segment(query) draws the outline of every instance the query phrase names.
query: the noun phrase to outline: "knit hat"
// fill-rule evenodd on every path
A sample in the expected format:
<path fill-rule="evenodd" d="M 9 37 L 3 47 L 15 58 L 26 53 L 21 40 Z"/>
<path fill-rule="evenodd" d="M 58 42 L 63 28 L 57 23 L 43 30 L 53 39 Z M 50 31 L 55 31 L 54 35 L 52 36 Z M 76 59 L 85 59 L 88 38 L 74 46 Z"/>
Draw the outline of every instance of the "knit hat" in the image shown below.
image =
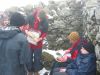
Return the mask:
<path fill-rule="evenodd" d="M 68 36 L 67 38 L 74 41 L 78 40 L 80 37 L 78 32 L 71 32 Z"/>
<path fill-rule="evenodd" d="M 21 13 L 15 12 L 11 15 L 10 21 L 10 25 L 14 26 L 18 26 L 18 27 L 26 24 L 26 22 L 25 18 Z"/>
<path fill-rule="evenodd" d="M 83 44 L 83 48 L 85 49 L 90 53 L 95 53 L 95 48 L 93 44 L 91 43 L 93 42 L 88 42 L 90 43 Z"/>

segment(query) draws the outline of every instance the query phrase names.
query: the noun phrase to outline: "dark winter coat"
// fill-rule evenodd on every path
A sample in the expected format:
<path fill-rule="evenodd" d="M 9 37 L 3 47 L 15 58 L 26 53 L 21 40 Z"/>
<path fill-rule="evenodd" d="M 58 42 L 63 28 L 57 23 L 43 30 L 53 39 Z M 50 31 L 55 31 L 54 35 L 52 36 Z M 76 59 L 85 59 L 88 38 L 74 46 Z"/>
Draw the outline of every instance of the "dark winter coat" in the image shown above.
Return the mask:
<path fill-rule="evenodd" d="M 94 53 L 90 53 L 92 54 L 87 54 L 85 55 L 79 54 L 76 60 L 73 62 L 68 66 L 67 67 L 67 71 L 68 75 L 95 75 L 96 71 L 96 57 Z"/>
<path fill-rule="evenodd" d="M 28 42 L 27 42 L 26 38 L 23 33 L 21 33 L 19 29 L 14 27 L 8 27 L 4 29 L 1 29 L 0 27 L 0 75 L 26 75 L 26 70 L 27 70 L 29 71 L 31 67 L 31 57 L 30 53 L 31 54 L 30 50 L 28 46 Z"/>

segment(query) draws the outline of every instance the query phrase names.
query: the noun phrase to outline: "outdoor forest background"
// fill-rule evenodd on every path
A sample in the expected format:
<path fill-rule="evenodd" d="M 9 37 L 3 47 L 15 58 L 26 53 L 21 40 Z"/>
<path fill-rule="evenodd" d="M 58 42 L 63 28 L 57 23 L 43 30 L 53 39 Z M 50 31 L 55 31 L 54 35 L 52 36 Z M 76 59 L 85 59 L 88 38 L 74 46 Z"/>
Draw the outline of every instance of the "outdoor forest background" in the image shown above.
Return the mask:
<path fill-rule="evenodd" d="M 42 2 L 38 5 L 44 8 L 48 15 L 49 19 L 49 24 L 48 35 L 46 39 L 45 38 L 45 42 L 44 49 L 57 50 L 64 49 L 66 49 L 71 45 L 68 43 L 67 36 L 71 31 L 78 31 L 83 38 L 83 36 L 85 37 L 92 41 L 96 40 L 100 41 L 100 36 L 97 39 L 96 36 L 99 35 L 100 35 L 100 4 L 100 0 L 62 0 L 58 2 L 53 1 L 51 0 L 48 5 L 46 5 Z M 12 7 L 6 10 L 6 11 L 4 12 L 9 13 L 9 17 L 12 12 L 18 11 L 22 12 L 27 15 L 31 14 L 35 7 L 38 7 L 36 6 L 33 7 L 33 5 L 27 5 L 27 6 L 19 8 L 17 7 Z M 100 64 L 98 64 L 98 71 L 100 71 Z M 100 47 L 99 47 L 96 49 L 100 51 Z M 100 63 L 100 61 L 97 62 Z"/>

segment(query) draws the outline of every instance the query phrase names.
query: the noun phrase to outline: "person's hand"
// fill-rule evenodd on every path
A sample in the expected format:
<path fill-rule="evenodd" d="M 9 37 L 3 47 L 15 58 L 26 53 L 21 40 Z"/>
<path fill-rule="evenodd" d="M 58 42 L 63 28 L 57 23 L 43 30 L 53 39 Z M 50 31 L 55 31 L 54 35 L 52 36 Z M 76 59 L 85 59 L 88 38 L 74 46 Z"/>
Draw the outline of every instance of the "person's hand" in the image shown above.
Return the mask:
<path fill-rule="evenodd" d="M 71 51 L 69 50 L 65 50 L 65 53 L 69 53 Z"/>
<path fill-rule="evenodd" d="M 25 30 L 26 35 L 30 34 L 28 32 L 28 30 Z"/>
<path fill-rule="evenodd" d="M 56 58 L 56 61 L 61 62 L 66 62 L 68 57 L 66 56 L 68 55 L 64 55 L 64 56 Z"/>
<path fill-rule="evenodd" d="M 62 62 L 61 59 L 62 61 L 62 57 L 57 57 L 55 60 L 58 62 Z"/>
<path fill-rule="evenodd" d="M 37 42 L 41 41 L 43 39 L 41 38 L 35 38 L 34 41 Z"/>

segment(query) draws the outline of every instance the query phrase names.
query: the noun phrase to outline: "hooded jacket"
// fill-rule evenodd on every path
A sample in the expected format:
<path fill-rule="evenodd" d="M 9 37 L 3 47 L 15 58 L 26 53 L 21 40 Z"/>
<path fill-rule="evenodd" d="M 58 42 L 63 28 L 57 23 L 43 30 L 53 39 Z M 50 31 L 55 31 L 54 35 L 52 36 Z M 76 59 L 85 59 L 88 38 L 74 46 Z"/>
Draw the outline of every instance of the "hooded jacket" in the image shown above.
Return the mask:
<path fill-rule="evenodd" d="M 21 32 L 18 28 L 14 27 L 7 27 L 5 28 L 0 28 L 0 75 L 26 75 L 26 69 L 29 71 L 31 67 L 31 59 L 30 55 L 31 53 L 28 46 L 28 42 L 27 42 L 26 38 L 22 32 L 21 34 Z"/>
<path fill-rule="evenodd" d="M 67 71 L 68 75 L 96 75 L 96 55 L 93 53 L 86 54 L 82 54 L 80 53 L 76 59 L 76 60 L 72 62 L 72 63 L 67 66 Z"/>

